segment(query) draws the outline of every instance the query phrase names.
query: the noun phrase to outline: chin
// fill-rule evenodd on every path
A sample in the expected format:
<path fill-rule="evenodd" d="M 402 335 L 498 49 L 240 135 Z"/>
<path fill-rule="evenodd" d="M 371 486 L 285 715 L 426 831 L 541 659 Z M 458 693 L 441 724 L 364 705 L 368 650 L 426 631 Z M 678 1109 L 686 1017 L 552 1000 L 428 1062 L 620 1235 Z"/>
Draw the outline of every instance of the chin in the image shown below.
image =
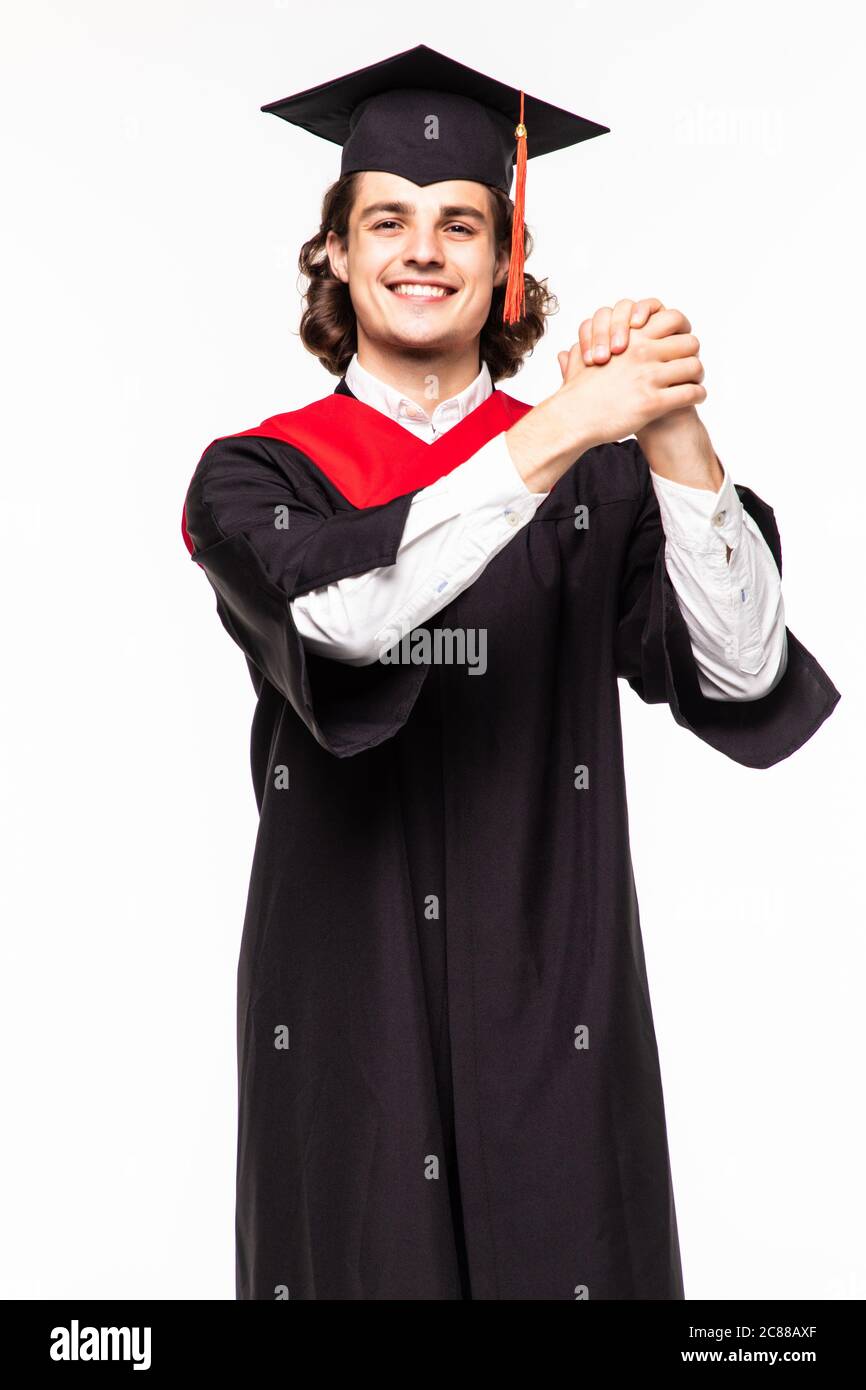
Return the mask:
<path fill-rule="evenodd" d="M 402 350 L 438 350 L 448 347 L 461 340 L 453 328 L 449 330 L 441 329 L 437 330 L 429 329 L 414 332 L 404 326 L 399 327 L 393 326 L 384 333 L 385 341 Z"/>

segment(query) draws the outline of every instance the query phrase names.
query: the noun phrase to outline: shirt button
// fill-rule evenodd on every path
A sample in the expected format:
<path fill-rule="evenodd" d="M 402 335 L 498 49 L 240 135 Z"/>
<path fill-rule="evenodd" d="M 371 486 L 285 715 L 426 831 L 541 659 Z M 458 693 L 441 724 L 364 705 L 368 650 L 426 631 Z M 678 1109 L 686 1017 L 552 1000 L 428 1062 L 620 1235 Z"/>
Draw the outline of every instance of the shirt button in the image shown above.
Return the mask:
<path fill-rule="evenodd" d="M 518 525 L 519 521 L 519 517 L 518 513 L 510 509 L 507 509 L 504 514 L 509 525 L 514 526 Z"/>
<path fill-rule="evenodd" d="M 726 510 L 722 509 L 712 517 L 712 524 L 717 527 L 720 527 L 724 522 L 726 515 Z"/>

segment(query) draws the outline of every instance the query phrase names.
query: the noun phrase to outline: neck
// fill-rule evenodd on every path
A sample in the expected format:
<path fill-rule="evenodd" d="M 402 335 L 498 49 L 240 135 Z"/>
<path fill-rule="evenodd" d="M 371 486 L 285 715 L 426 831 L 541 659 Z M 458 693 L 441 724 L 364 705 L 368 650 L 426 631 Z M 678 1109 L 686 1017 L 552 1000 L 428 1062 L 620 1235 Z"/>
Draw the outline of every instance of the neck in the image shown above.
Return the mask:
<path fill-rule="evenodd" d="M 406 349 L 373 341 L 363 336 L 359 325 L 357 354 L 360 365 L 380 380 L 398 391 L 428 412 L 440 401 L 448 400 L 469 386 L 481 370 L 478 338 L 456 350 Z"/>

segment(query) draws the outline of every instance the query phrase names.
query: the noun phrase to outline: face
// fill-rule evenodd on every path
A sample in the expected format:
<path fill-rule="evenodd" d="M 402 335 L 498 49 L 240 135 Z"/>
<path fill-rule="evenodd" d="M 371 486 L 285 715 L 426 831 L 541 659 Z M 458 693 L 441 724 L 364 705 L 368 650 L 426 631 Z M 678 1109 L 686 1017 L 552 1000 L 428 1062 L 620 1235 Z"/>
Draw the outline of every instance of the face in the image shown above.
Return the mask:
<path fill-rule="evenodd" d="M 490 194 L 485 185 L 460 179 L 421 186 L 396 175 L 375 171 L 361 174 L 345 245 L 331 232 L 326 245 L 333 272 L 348 285 L 358 324 L 359 348 L 365 337 L 391 349 L 449 352 L 468 345 L 479 336 L 489 312 L 493 287 L 505 282 L 508 266 L 508 252 L 497 253 Z"/>

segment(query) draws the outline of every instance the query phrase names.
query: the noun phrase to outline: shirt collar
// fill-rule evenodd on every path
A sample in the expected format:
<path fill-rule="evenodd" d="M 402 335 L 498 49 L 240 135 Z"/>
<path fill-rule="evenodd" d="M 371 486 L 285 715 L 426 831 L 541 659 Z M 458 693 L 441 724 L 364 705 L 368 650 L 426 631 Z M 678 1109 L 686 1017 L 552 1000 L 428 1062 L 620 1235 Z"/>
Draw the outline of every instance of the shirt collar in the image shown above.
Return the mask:
<path fill-rule="evenodd" d="M 442 433 L 464 418 L 488 398 L 494 388 L 487 364 L 483 363 L 478 376 L 462 391 L 445 401 L 439 402 L 430 414 L 415 402 L 375 376 L 361 365 L 355 352 L 345 372 L 345 381 L 356 398 L 388 415 L 396 421 L 429 426 L 437 433 Z"/>

